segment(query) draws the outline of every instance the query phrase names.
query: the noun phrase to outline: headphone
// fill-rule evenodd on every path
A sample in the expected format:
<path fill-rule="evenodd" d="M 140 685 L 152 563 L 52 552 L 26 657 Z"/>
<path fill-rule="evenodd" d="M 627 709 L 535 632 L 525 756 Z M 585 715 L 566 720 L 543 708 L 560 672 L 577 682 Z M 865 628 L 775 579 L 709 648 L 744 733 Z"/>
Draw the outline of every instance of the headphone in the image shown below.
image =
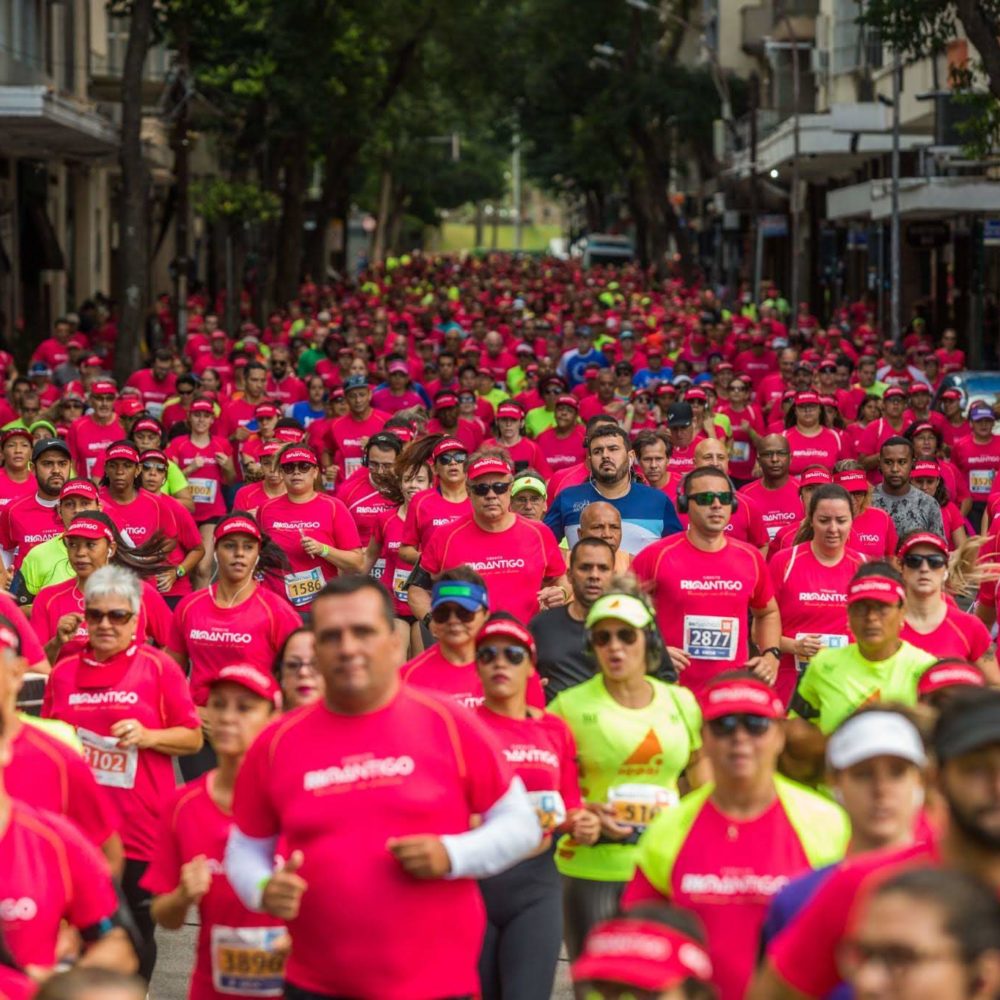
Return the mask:
<path fill-rule="evenodd" d="M 361 460 L 361 465 L 368 468 L 369 460 L 370 450 L 375 447 L 393 450 L 394 454 L 398 457 L 402 450 L 403 446 L 399 439 L 390 432 L 379 432 L 369 438 L 365 446 Z"/>
<path fill-rule="evenodd" d="M 628 595 L 643 603 L 650 615 L 650 623 L 640 631 L 644 634 L 646 645 L 646 673 L 653 673 L 657 670 L 665 654 L 665 646 L 656 623 L 654 610 L 643 599 L 632 595 Z M 596 665 L 596 654 L 592 639 L 592 630 L 587 628 L 585 632 L 583 653 L 585 657 L 591 665 Z"/>
<path fill-rule="evenodd" d="M 689 471 L 684 477 L 677 493 L 677 501 L 676 506 L 679 513 L 687 514 L 689 509 L 690 497 L 688 490 L 689 481 L 695 473 L 709 467 L 705 466 Z M 736 512 L 739 507 L 739 502 L 735 487 L 732 480 L 727 473 L 720 469 L 713 468 L 714 473 L 726 479 L 733 497 L 731 507 L 732 514 Z"/>

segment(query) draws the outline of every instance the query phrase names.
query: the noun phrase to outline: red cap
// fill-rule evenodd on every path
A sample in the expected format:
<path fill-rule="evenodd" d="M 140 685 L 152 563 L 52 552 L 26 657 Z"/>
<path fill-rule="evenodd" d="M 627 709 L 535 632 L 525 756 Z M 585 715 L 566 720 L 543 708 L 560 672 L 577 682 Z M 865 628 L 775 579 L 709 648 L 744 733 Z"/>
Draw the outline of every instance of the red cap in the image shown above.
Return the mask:
<path fill-rule="evenodd" d="M 105 460 L 110 461 L 121 460 L 137 464 L 139 460 L 138 450 L 131 444 L 122 442 L 112 445 L 105 454 Z"/>
<path fill-rule="evenodd" d="M 716 372 L 729 371 L 733 371 L 734 367 L 731 363 L 727 362 L 721 362 L 716 366 L 715 370 Z"/>
<path fill-rule="evenodd" d="M 922 460 L 915 463 L 911 475 L 912 478 L 940 478 L 941 474 L 940 466 L 937 461 L 929 460 Z"/>
<path fill-rule="evenodd" d="M 608 981 L 659 993 L 692 978 L 707 983 L 711 980 L 713 970 L 709 956 L 700 944 L 677 929 L 655 921 L 633 919 L 626 916 L 606 921 L 598 925 L 587 935 L 582 953 L 571 969 L 573 982 Z"/>
<path fill-rule="evenodd" d="M 458 396 L 454 393 L 450 392 L 442 392 L 435 397 L 433 407 L 435 411 L 458 406 L 459 402 Z"/>
<path fill-rule="evenodd" d="M 160 449 L 148 449 L 140 453 L 139 460 L 143 463 L 150 461 L 157 461 L 167 465 L 168 460 L 166 454 Z"/>
<path fill-rule="evenodd" d="M 930 394 L 932 390 L 928 384 L 919 381 L 911 384 L 909 390 L 909 394 L 911 395 L 919 393 L 925 393 Z"/>
<path fill-rule="evenodd" d="M 9 441 L 15 438 L 20 437 L 26 439 L 29 443 L 33 443 L 33 434 L 25 427 L 17 426 L 6 429 L 0 436 L 0 446 L 4 445 Z"/>
<path fill-rule="evenodd" d="M 397 359 L 392 361 L 388 364 L 386 369 L 389 374 L 399 372 L 409 375 L 409 369 L 407 363 L 401 359 Z"/>
<path fill-rule="evenodd" d="M 690 389 L 685 393 L 684 400 L 689 402 L 692 400 L 707 402 L 707 396 L 704 390 L 700 388 L 695 387 Z"/>
<path fill-rule="evenodd" d="M 809 405 L 820 405 L 821 401 L 819 396 L 816 392 L 809 390 L 801 391 L 795 394 L 794 401 L 796 406 Z"/>
<path fill-rule="evenodd" d="M 301 442 L 303 438 L 303 431 L 297 427 L 277 427 L 275 430 L 275 439 L 285 444 Z"/>
<path fill-rule="evenodd" d="M 99 368 L 103 367 L 103 361 L 98 355 L 90 355 L 81 362 L 82 366 L 89 367 L 95 367 Z"/>
<path fill-rule="evenodd" d="M 947 555 L 948 551 L 948 547 L 946 541 L 939 536 L 931 532 L 918 532 L 907 537 L 898 550 L 897 555 L 902 558 L 917 545 L 928 545 L 937 549 L 943 554 Z"/>
<path fill-rule="evenodd" d="M 891 386 L 883 393 L 883 399 L 888 399 L 897 398 L 904 399 L 906 398 L 906 394 L 903 389 L 898 386 Z"/>
<path fill-rule="evenodd" d="M 113 542 L 113 533 L 107 525 L 96 519 L 82 515 L 76 517 L 64 531 L 64 537 L 77 537 L 89 539 L 99 539 L 103 538 L 110 542 Z"/>
<path fill-rule="evenodd" d="M 208 682 L 209 687 L 226 682 L 236 684 L 271 703 L 277 708 L 281 708 L 282 699 L 280 689 L 274 677 L 255 666 L 243 663 L 225 665 Z"/>
<path fill-rule="evenodd" d="M 452 438 L 444 438 L 435 446 L 432 452 L 432 460 L 436 460 L 442 455 L 448 452 L 456 452 L 454 451 L 467 452 L 466 446 L 456 439 Z"/>
<path fill-rule="evenodd" d="M 887 604 L 894 605 L 903 601 L 905 594 L 902 584 L 898 583 L 894 580 L 884 576 L 866 576 L 855 580 L 849 585 L 847 599 L 848 606 L 862 600 L 872 600 Z"/>
<path fill-rule="evenodd" d="M 72 496 L 76 496 L 83 497 L 93 502 L 98 501 L 99 495 L 96 487 L 91 481 L 81 478 L 66 480 L 60 491 L 59 500 Z"/>
<path fill-rule="evenodd" d="M 498 619 L 487 622 L 476 635 L 475 644 L 477 648 L 495 638 L 500 637 L 509 639 L 522 645 L 528 649 L 533 663 L 535 662 L 537 653 L 535 641 L 531 633 L 519 621 L 508 619 Z"/>
<path fill-rule="evenodd" d="M 277 417 L 281 414 L 279 408 L 273 403 L 266 401 L 256 405 L 254 412 L 255 417 Z"/>
<path fill-rule="evenodd" d="M 955 388 L 950 388 L 944 390 L 941 394 L 941 400 L 961 400 L 962 394 L 960 390 Z"/>
<path fill-rule="evenodd" d="M 799 477 L 799 487 L 825 485 L 833 482 L 832 476 L 826 469 L 818 468 L 806 469 Z"/>
<path fill-rule="evenodd" d="M 556 407 L 563 406 L 567 406 L 579 411 L 579 402 L 577 398 L 571 395 L 567 394 L 558 396 L 556 402 Z"/>
<path fill-rule="evenodd" d="M 149 417 L 144 417 L 139 420 L 133 425 L 132 432 L 137 433 L 146 431 L 155 433 L 162 434 L 162 427 L 156 419 Z"/>
<path fill-rule="evenodd" d="M 312 449 L 304 446 L 297 446 L 295 447 L 290 447 L 283 451 L 279 460 L 279 465 L 284 465 L 299 462 L 306 462 L 317 467 L 318 461 L 315 454 Z"/>
<path fill-rule="evenodd" d="M 841 486 L 850 493 L 859 492 L 867 492 L 869 484 L 866 474 L 863 470 L 846 470 L 839 472 L 834 472 L 833 479 L 834 483 Z"/>
<path fill-rule="evenodd" d="M 210 339 L 224 339 L 228 336 L 225 331 L 217 328 L 210 333 Z"/>
<path fill-rule="evenodd" d="M 196 399 L 191 405 L 190 412 L 195 413 L 203 412 L 214 415 L 215 411 L 213 403 L 206 399 Z"/>
<path fill-rule="evenodd" d="M 738 714 L 758 715 L 773 719 L 781 718 L 785 714 L 782 700 L 777 695 L 774 688 L 762 681 L 751 679 L 737 678 L 718 682 L 709 686 L 701 701 L 702 714 L 705 721 L 710 721 L 727 715 Z"/>
<path fill-rule="evenodd" d="M 261 447 L 260 455 L 264 457 L 269 457 L 279 453 L 284 445 L 282 442 L 276 440 L 268 442 Z"/>
<path fill-rule="evenodd" d="M 911 439 L 917 435 L 922 433 L 929 432 L 934 433 L 937 437 L 937 431 L 931 423 L 927 422 L 923 422 L 918 424 L 909 432 Z"/>
<path fill-rule="evenodd" d="M 524 412 L 520 406 L 516 403 L 507 401 L 499 404 L 496 411 L 496 418 L 505 418 L 522 419 L 524 416 Z"/>
<path fill-rule="evenodd" d="M 213 538 L 217 541 L 228 536 L 238 534 L 245 534 L 261 542 L 261 532 L 255 521 L 247 515 L 239 514 L 233 514 L 220 519 L 213 532 Z"/>
<path fill-rule="evenodd" d="M 986 687 L 986 680 L 981 670 L 972 663 L 958 660 L 946 660 L 933 665 L 924 672 L 918 681 L 917 690 L 918 696 L 925 696 L 950 687 Z"/>
<path fill-rule="evenodd" d="M 91 395 L 106 395 L 117 396 L 117 389 L 114 383 L 106 380 L 92 382 L 90 389 Z"/>
<path fill-rule="evenodd" d="M 120 416 L 128 417 L 137 415 L 145 411 L 145 407 L 140 398 L 126 397 L 119 400 L 117 410 Z"/>
<path fill-rule="evenodd" d="M 471 464 L 467 471 L 467 477 L 469 481 L 488 475 L 509 475 L 513 473 L 509 464 L 500 457 L 489 455 L 478 459 Z"/>

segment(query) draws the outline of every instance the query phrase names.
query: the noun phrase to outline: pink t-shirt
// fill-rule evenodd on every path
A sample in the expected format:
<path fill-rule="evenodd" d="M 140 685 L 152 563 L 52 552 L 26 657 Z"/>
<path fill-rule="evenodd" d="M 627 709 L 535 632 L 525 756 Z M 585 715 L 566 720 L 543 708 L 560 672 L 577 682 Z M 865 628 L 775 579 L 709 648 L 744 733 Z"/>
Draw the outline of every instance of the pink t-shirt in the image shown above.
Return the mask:
<path fill-rule="evenodd" d="M 513 446 L 508 446 L 494 438 L 489 438 L 483 442 L 482 448 L 504 448 L 509 454 L 517 472 L 530 468 L 539 474 L 543 480 L 548 481 L 552 474 L 552 470 L 544 454 L 536 442 L 528 438 L 523 437 Z"/>
<path fill-rule="evenodd" d="M 887 559 L 895 556 L 898 542 L 898 537 L 894 522 L 888 513 L 879 508 L 868 507 L 853 520 L 848 544 L 854 550 L 870 558 L 877 559 Z"/>
<path fill-rule="evenodd" d="M 697 549 L 684 533 L 652 543 L 634 557 L 632 568 L 640 582 L 651 586 L 659 626 L 665 644 L 686 650 L 691 663 L 680 675 L 680 682 L 698 694 L 715 675 L 743 666 L 749 655 L 747 615 L 750 609 L 763 609 L 774 595 L 764 559 L 756 548 L 736 540 L 727 540 L 723 548 L 712 553 Z"/>
<path fill-rule="evenodd" d="M 251 838 L 285 835 L 288 851 L 301 850 L 305 858 L 300 874 L 307 884 L 298 917 L 288 924 L 293 943 L 286 974 L 290 985 L 324 994 L 402 1000 L 475 994 L 479 991 L 478 960 L 486 923 L 478 885 L 471 879 L 420 880 L 407 875 L 386 848 L 388 838 L 420 834 L 457 834 L 468 830 L 472 816 L 485 813 L 508 791 L 513 775 L 496 741 L 471 712 L 406 684 L 383 708 L 361 715 L 334 714 L 321 702 L 296 710 L 269 726 L 249 749 L 237 780 L 233 814 L 238 828 Z"/>
<path fill-rule="evenodd" d="M 77 474 L 98 481 L 103 477 L 105 454 L 111 444 L 126 437 L 124 429 L 116 416 L 109 424 L 99 424 L 90 413 L 78 418 L 71 424 L 67 437 Z"/>
<path fill-rule="evenodd" d="M 163 509 L 164 529 L 169 537 L 175 539 L 177 543 L 166 557 L 166 562 L 172 566 L 179 566 L 191 550 L 202 544 L 202 540 L 199 529 L 191 512 L 172 496 L 160 493 L 153 496 Z M 179 597 L 191 592 L 192 586 L 190 573 L 178 578 L 168 592 L 170 597 Z"/>
<path fill-rule="evenodd" d="M 94 846 L 99 847 L 115 832 L 116 815 L 82 755 L 69 745 L 27 721 L 22 724 L 11 744 L 12 756 L 4 768 L 4 786 L 9 795 L 34 807 L 58 814 L 72 821 Z"/>
<path fill-rule="evenodd" d="M 254 929 L 260 940 L 253 942 L 255 948 L 272 943 L 282 933 L 283 923 L 267 914 L 248 910 L 236 895 L 223 869 L 226 844 L 233 825 L 232 815 L 222 811 L 209 794 L 209 784 L 217 773 L 213 771 L 177 790 L 163 806 L 155 854 L 140 884 L 155 895 L 170 893 L 179 885 L 182 866 L 200 855 L 207 860 L 212 877 L 209 890 L 198 903 L 199 927 L 195 959 L 188 996 L 189 1000 L 224 1000 L 235 995 L 249 996 L 260 995 L 253 990 L 281 988 L 282 972 L 240 972 L 213 954 L 212 937 L 214 927 Z"/>
<path fill-rule="evenodd" d="M 398 512 L 394 511 L 375 523 L 373 535 L 380 553 L 370 574 L 381 582 L 392 595 L 395 614 L 402 616 L 411 616 L 407 592 L 403 588 L 413 568 L 412 564 L 405 562 L 398 555 L 403 533 L 404 519 L 398 516 Z"/>
<path fill-rule="evenodd" d="M 373 409 L 365 420 L 359 421 L 349 414 L 334 420 L 330 427 L 327 439 L 327 450 L 331 452 L 338 467 L 341 478 L 347 478 L 361 466 L 361 461 L 364 451 L 364 442 L 379 431 L 390 417 L 389 413 Z"/>
<path fill-rule="evenodd" d="M 4 470 L 0 469 L 0 507 L 6 506 L 15 500 L 34 495 L 37 489 L 37 481 L 35 477 L 29 474 L 23 482 L 13 481 Z"/>
<path fill-rule="evenodd" d="M 35 598 L 32 608 L 31 625 L 43 646 L 56 635 L 59 618 L 68 614 L 83 614 L 84 599 L 76 577 L 42 588 Z M 148 636 L 160 646 L 165 646 L 169 638 L 172 618 L 170 609 L 156 588 L 147 579 L 142 584 L 142 597 L 137 621 L 135 638 L 138 643 L 144 643 Z M 81 620 L 74 636 L 60 648 L 58 656 L 59 661 L 82 651 L 88 642 L 89 635 L 86 622 Z"/>
<path fill-rule="evenodd" d="M 402 535 L 402 544 L 412 546 L 422 551 L 437 530 L 472 515 L 471 503 L 467 497 L 457 503 L 447 500 L 437 489 L 431 488 L 415 495 L 409 505 Z"/>
<path fill-rule="evenodd" d="M 548 428 L 537 436 L 536 442 L 553 472 L 578 464 L 583 460 L 585 432 L 582 426 L 575 426 L 567 436 L 559 438 L 554 428 Z"/>
<path fill-rule="evenodd" d="M 308 395 L 304 382 L 295 375 L 288 375 L 279 381 L 275 380 L 273 376 L 268 376 L 266 388 L 267 395 L 278 402 L 281 406 L 291 405 L 305 399 Z"/>
<path fill-rule="evenodd" d="M 945 618 L 932 632 L 918 632 L 909 622 L 905 622 L 900 634 L 900 638 L 940 659 L 954 657 L 976 662 L 988 651 L 991 640 L 989 630 L 977 616 L 964 612 L 952 604 L 947 604 Z"/>
<path fill-rule="evenodd" d="M 58 514 L 56 501 L 42 503 L 33 491 L 31 494 L 0 508 L 0 547 L 16 552 L 13 562 L 13 569 L 19 569 L 27 553 L 38 544 L 62 534 L 64 526 Z"/>
<path fill-rule="evenodd" d="M 170 371 L 163 380 L 158 380 L 151 369 L 143 369 L 133 373 L 127 380 L 126 385 L 138 389 L 145 407 L 154 417 L 159 418 L 162 414 L 164 405 L 167 399 L 176 395 L 176 375 Z"/>
<path fill-rule="evenodd" d="M 232 510 L 237 511 L 244 511 L 254 515 L 264 502 L 274 498 L 268 495 L 262 482 L 253 482 L 246 484 L 239 489 L 235 495 Z M 276 494 L 279 496 L 284 494 Z"/>
<path fill-rule="evenodd" d="M 422 396 L 415 389 L 408 389 L 398 396 L 387 387 L 375 389 L 372 395 L 372 405 L 376 410 L 392 416 L 402 410 L 426 405 Z"/>
<path fill-rule="evenodd" d="M 729 474 L 735 479 L 748 479 L 752 476 L 756 458 L 756 452 L 749 431 L 742 428 L 744 420 L 756 434 L 763 436 L 765 430 L 763 418 L 757 406 L 751 404 L 739 412 L 724 404 L 719 406 L 719 414 L 729 416 L 733 431 L 730 449 Z"/>
<path fill-rule="evenodd" d="M 857 569 L 866 559 L 849 548 L 835 566 L 824 565 L 815 557 L 810 543 L 805 542 L 779 551 L 769 563 L 768 567 L 780 613 L 783 636 L 793 639 L 802 634 L 818 634 L 824 637 L 826 645 L 840 644 L 847 645 L 852 639 L 847 622 L 846 596 L 849 584 Z M 796 687 L 798 672 L 794 655 L 782 655 L 775 686 L 779 695 L 787 706 Z"/>
<path fill-rule="evenodd" d="M 85 744 L 91 769 L 121 817 L 120 829 L 127 859 L 150 860 L 155 846 L 158 815 L 162 798 L 175 787 L 173 757 L 158 751 L 146 749 L 117 749 L 113 739 L 102 742 L 115 722 L 131 718 L 152 730 L 181 726 L 192 729 L 201 728 L 189 691 L 187 681 L 178 664 L 157 649 L 134 646 L 100 664 L 87 651 L 56 663 L 46 687 L 42 713 L 45 717 L 57 718 L 75 727 Z"/>
<path fill-rule="evenodd" d="M 952 451 L 952 458 L 962 476 L 963 484 L 974 501 L 985 501 L 991 491 L 1000 463 L 1000 438 L 994 437 L 985 445 L 978 444 L 971 434 L 954 444 Z"/>
<path fill-rule="evenodd" d="M 137 489 L 136 496 L 131 502 L 124 504 L 118 502 L 113 499 L 107 487 L 102 487 L 99 491 L 102 509 L 114 523 L 120 532 L 124 532 L 137 545 L 141 545 L 148 541 L 157 532 L 168 533 L 173 524 L 164 507 L 154 495 L 143 489 Z"/>
<path fill-rule="evenodd" d="M 368 469 L 363 467 L 338 487 L 335 493 L 336 498 L 344 503 L 351 515 L 357 528 L 362 547 L 367 547 L 377 524 L 396 509 L 396 505 L 390 501 L 372 485 Z"/>
<path fill-rule="evenodd" d="M 246 600 L 232 608 L 222 607 L 216 602 L 214 585 L 188 595 L 179 602 L 172 618 L 167 650 L 189 660 L 191 694 L 196 705 L 205 705 L 209 692 L 208 683 L 223 666 L 236 663 L 249 663 L 270 674 L 277 655 L 289 634 L 301 625 L 301 618 L 282 597 L 264 587 L 257 586 Z"/>
<path fill-rule="evenodd" d="M 483 704 L 484 694 L 474 661 L 459 665 L 449 662 L 441 652 L 439 645 L 435 644 L 403 665 L 399 674 L 403 681 L 440 694 L 449 696 L 468 708 L 477 708 Z M 543 709 L 545 705 L 544 695 L 538 675 L 534 672 L 529 679 L 527 693 L 528 703 L 534 707 Z"/>
<path fill-rule="evenodd" d="M 757 547 L 762 547 L 770 542 L 784 525 L 798 524 L 804 516 L 804 508 L 800 497 L 798 481 L 790 477 L 784 485 L 776 489 L 766 488 L 762 480 L 757 480 L 738 490 L 741 500 L 748 500 L 752 511 L 749 541 Z"/>
<path fill-rule="evenodd" d="M 515 520 L 507 529 L 497 532 L 484 530 L 470 517 L 431 534 L 427 547 L 421 549 L 421 566 L 431 577 L 463 564 L 471 566 L 485 579 L 492 611 L 503 610 L 514 615 L 524 624 L 539 610 L 537 595 L 545 580 L 560 577 L 565 573 L 565 559 L 551 530 L 546 525 L 514 515 Z"/>
<path fill-rule="evenodd" d="M 814 436 L 806 436 L 794 426 L 785 430 L 784 434 L 789 444 L 791 454 L 790 469 L 792 475 L 797 475 L 810 465 L 819 464 L 831 469 L 841 456 L 842 446 L 840 438 L 836 431 L 829 428 L 820 428 L 820 433 Z"/>
<path fill-rule="evenodd" d="M 6 944 L 17 964 L 51 967 L 57 959 L 56 948 L 61 922 L 65 920 L 78 929 L 85 929 L 115 915 L 119 904 L 107 864 L 100 853 L 72 823 L 53 813 L 37 809 L 14 798 L 7 827 L 0 837 L 0 884 L 3 888 L 3 905 L 0 909 L 0 924 Z"/>
<path fill-rule="evenodd" d="M 196 445 L 188 435 L 175 438 L 168 446 L 166 454 L 184 470 L 187 465 L 200 457 L 203 461 L 202 467 L 184 473 L 192 490 L 195 506 L 194 519 L 199 524 L 226 513 L 226 505 L 223 490 L 224 482 L 216 455 L 220 453 L 230 455 L 231 451 L 229 443 L 224 437 L 212 436 L 206 446 Z"/>

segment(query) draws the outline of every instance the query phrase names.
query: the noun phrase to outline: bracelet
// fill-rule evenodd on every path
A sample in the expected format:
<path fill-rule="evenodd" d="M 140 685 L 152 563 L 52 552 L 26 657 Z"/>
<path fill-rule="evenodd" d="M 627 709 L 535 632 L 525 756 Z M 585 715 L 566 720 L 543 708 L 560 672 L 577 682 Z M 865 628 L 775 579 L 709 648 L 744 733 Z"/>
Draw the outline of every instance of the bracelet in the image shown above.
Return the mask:
<path fill-rule="evenodd" d="M 569 603 L 571 598 L 571 594 L 568 588 L 560 585 L 558 589 L 563 593 L 565 602 Z"/>
<path fill-rule="evenodd" d="M 321 551 L 321 555 L 324 559 L 329 557 L 330 553 L 329 547 L 324 544 Z"/>

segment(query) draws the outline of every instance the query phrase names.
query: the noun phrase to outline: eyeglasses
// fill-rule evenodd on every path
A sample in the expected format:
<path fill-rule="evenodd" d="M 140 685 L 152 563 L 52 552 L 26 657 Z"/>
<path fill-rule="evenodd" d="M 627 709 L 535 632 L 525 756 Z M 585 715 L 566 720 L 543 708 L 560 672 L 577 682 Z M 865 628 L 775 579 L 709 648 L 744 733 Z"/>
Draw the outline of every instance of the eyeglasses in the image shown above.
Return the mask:
<path fill-rule="evenodd" d="M 769 717 L 747 714 L 732 714 L 713 719 L 706 724 L 715 737 L 728 737 L 734 735 L 737 730 L 742 727 L 748 734 L 755 737 L 760 736 L 767 732 L 771 726 L 772 721 Z"/>
<path fill-rule="evenodd" d="M 456 451 L 442 453 L 436 460 L 440 465 L 463 464 L 467 459 L 467 453 Z"/>
<path fill-rule="evenodd" d="M 102 623 L 105 618 L 113 625 L 118 626 L 123 625 L 130 621 L 134 616 L 133 612 L 122 609 L 112 609 L 108 611 L 104 611 L 93 608 L 86 608 L 84 612 L 84 618 L 88 625 L 98 625 Z"/>
<path fill-rule="evenodd" d="M 63 403 L 63 408 L 83 408 L 84 404 L 82 402 L 74 400 L 65 400 Z"/>
<path fill-rule="evenodd" d="M 449 621 L 453 615 L 460 622 L 464 624 L 471 622 L 477 613 L 477 611 L 472 611 L 453 603 L 444 603 L 434 608 L 430 613 L 432 621 L 438 624 L 443 624 Z"/>
<path fill-rule="evenodd" d="M 899 980 L 911 973 L 916 966 L 927 963 L 959 961 L 958 955 L 953 951 L 920 951 L 908 945 L 895 943 L 875 944 L 868 944 L 858 941 L 845 941 L 838 950 L 838 965 L 845 979 L 850 979 L 862 968 L 872 962 L 876 962 L 883 967 L 891 979 Z"/>
<path fill-rule="evenodd" d="M 482 498 L 488 496 L 491 492 L 497 496 L 507 494 L 513 482 L 508 481 L 485 484 L 476 483 L 468 485 L 469 490 L 475 495 Z"/>
<path fill-rule="evenodd" d="M 460 403 L 466 404 L 475 402 L 475 396 L 470 394 L 463 394 L 458 397 Z"/>
<path fill-rule="evenodd" d="M 311 672 L 315 670 L 316 665 L 314 660 L 294 660 L 294 659 L 282 663 L 281 668 L 285 673 L 294 674 L 299 672 L 304 669 Z"/>
<path fill-rule="evenodd" d="M 167 467 L 164 465 L 153 463 L 142 463 L 142 469 L 145 471 L 154 471 L 164 473 L 167 471 Z"/>
<path fill-rule="evenodd" d="M 634 645 L 638 639 L 638 632 L 635 628 L 628 627 L 615 630 L 607 629 L 599 629 L 591 632 L 591 642 L 593 646 L 599 648 L 607 646 L 613 639 L 617 639 L 621 644 L 628 646 Z"/>
<path fill-rule="evenodd" d="M 517 645 L 511 645 L 500 647 L 491 645 L 480 647 L 476 652 L 476 658 L 477 662 L 487 666 L 491 665 L 501 657 L 514 666 L 519 666 L 531 655 L 525 647 Z"/>
<path fill-rule="evenodd" d="M 311 463 L 305 462 L 291 462 L 280 465 L 280 468 L 283 473 L 307 473 L 317 467 Z"/>
<path fill-rule="evenodd" d="M 706 491 L 689 495 L 689 500 L 694 502 L 696 505 L 708 507 L 718 500 L 721 505 L 726 506 L 733 504 L 733 492 L 728 490 L 726 491 Z"/>
<path fill-rule="evenodd" d="M 907 553 L 902 560 L 904 566 L 910 569 L 919 570 L 925 562 L 929 568 L 937 570 L 943 569 L 947 564 L 947 557 L 942 553 L 927 554 Z"/>

